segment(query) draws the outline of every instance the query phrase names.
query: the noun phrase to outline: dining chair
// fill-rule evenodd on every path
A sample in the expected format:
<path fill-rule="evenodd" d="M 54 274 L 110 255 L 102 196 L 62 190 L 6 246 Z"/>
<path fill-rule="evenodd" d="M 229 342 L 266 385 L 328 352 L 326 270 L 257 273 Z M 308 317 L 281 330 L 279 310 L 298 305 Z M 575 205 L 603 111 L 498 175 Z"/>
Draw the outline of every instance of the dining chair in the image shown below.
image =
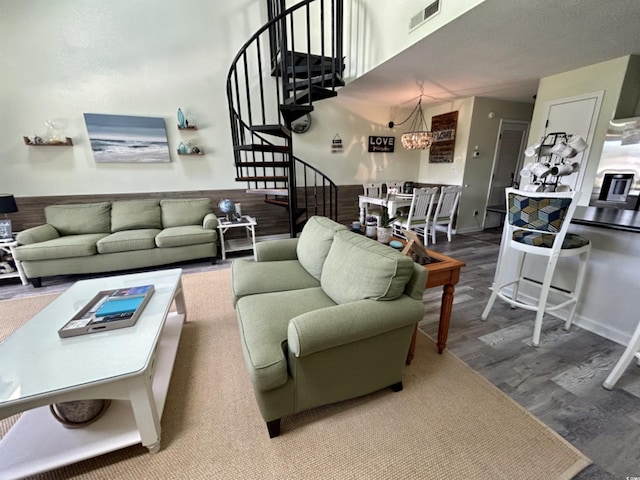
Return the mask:
<path fill-rule="evenodd" d="M 512 306 L 536 312 L 532 345 L 538 346 L 540 338 L 543 316 L 545 312 L 550 312 L 569 307 L 564 328 L 569 330 L 582 288 L 591 247 L 589 239 L 567 232 L 569 225 L 577 204 L 579 192 L 555 192 L 551 193 L 529 192 L 507 187 L 506 191 L 507 218 L 505 219 L 495 277 L 491 288 L 492 293 L 480 319 L 486 320 L 497 298 L 504 300 Z M 574 286 L 559 288 L 551 285 L 556 267 L 559 258 L 579 256 L 578 267 Z M 547 259 L 542 282 L 531 278 L 531 273 L 523 274 L 523 265 L 528 254 Z M 519 290 L 524 285 L 529 286 L 524 293 Z"/>
<path fill-rule="evenodd" d="M 363 183 L 364 195 L 367 197 L 378 198 L 382 198 L 382 183 Z M 382 206 L 376 205 L 371 205 L 367 203 L 365 205 L 365 210 L 366 216 L 373 216 L 377 218 L 378 223 L 380 223 L 380 218 L 382 215 Z"/>
<path fill-rule="evenodd" d="M 387 195 L 399 193 L 402 193 L 402 190 L 404 182 L 400 181 L 387 181 L 389 182 L 385 182 L 386 191 Z"/>
<path fill-rule="evenodd" d="M 403 230 L 412 230 L 423 235 L 425 246 L 428 242 L 427 241 L 429 229 L 429 220 L 431 217 L 435 197 L 439 187 L 431 187 L 429 188 L 414 188 L 411 204 L 407 214 L 398 216 L 392 223 L 394 235 L 406 239 Z"/>
<path fill-rule="evenodd" d="M 449 242 L 452 238 L 452 234 L 455 234 L 454 223 L 463 187 L 459 186 L 442 186 L 433 217 L 430 222 L 429 226 L 432 243 L 436 244 L 436 231 L 446 232 Z"/>

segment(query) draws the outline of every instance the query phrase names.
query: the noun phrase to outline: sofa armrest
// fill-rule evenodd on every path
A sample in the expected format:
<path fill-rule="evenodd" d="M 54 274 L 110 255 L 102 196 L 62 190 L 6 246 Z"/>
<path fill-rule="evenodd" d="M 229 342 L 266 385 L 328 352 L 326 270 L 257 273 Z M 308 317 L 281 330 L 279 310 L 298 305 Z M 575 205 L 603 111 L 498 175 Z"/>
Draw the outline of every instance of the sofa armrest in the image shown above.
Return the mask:
<path fill-rule="evenodd" d="M 324 350 L 355 342 L 397 329 L 418 323 L 423 317 L 424 307 L 422 302 L 404 295 L 393 301 L 384 301 L 364 300 L 343 304 L 306 313 L 292 319 L 288 325 L 288 348 L 297 357 L 303 357 Z"/>
<path fill-rule="evenodd" d="M 16 239 L 19 245 L 27 245 L 46 241 L 61 237 L 59 233 L 50 223 L 37 226 L 22 231 L 17 235 Z"/>
<path fill-rule="evenodd" d="M 217 217 L 214 213 L 209 213 L 204 217 L 203 222 L 203 228 L 205 229 L 212 230 L 216 230 L 217 227 L 219 223 Z"/>
<path fill-rule="evenodd" d="M 290 238 L 286 239 L 280 239 L 256 243 L 255 248 L 255 260 L 258 262 L 292 260 L 297 260 L 297 250 L 298 238 Z"/>

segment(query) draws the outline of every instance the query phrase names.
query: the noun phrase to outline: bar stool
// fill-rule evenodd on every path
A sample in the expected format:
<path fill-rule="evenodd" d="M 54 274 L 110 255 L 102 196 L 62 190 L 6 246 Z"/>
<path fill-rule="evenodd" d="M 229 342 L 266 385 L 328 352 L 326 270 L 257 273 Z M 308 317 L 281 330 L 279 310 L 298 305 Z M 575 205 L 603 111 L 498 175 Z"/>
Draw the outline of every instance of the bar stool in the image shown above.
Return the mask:
<path fill-rule="evenodd" d="M 565 321 L 565 331 L 571 325 L 581 290 L 583 286 L 587 263 L 592 246 L 587 238 L 567 232 L 572 217 L 576 208 L 579 192 L 560 192 L 548 193 L 530 192 L 507 188 L 506 192 L 507 217 L 504 224 L 500 250 L 491 296 L 481 316 L 482 320 L 486 320 L 495 301 L 499 297 L 513 306 L 536 312 L 532 345 L 538 346 L 540 338 L 543 316 L 545 312 L 552 312 L 565 307 L 569 307 L 569 312 Z M 579 262 L 575 285 L 572 291 L 557 288 L 551 285 L 558 258 L 579 256 Z M 522 271 L 525 258 L 529 254 L 546 258 L 546 269 L 541 283 L 525 278 Z M 521 284 L 533 285 L 539 288 L 539 295 L 536 303 L 518 297 Z M 513 251 L 517 256 L 515 281 L 510 273 L 508 258 Z M 550 291 L 565 300 L 549 305 L 548 300 Z"/>
<path fill-rule="evenodd" d="M 603 384 L 604 389 L 612 390 L 617 382 L 635 357 L 640 366 L 640 323 L 639 323 L 628 345 L 623 354 Z"/>

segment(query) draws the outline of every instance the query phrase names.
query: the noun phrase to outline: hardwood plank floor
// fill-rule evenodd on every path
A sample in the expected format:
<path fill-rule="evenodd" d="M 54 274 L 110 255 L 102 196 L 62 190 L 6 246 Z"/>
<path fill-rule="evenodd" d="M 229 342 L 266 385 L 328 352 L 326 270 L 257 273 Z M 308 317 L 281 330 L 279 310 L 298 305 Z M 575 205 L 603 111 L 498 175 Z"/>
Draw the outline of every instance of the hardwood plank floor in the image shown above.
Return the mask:
<path fill-rule="evenodd" d="M 480 321 L 480 315 L 488 298 L 497 259 L 500 231 L 493 230 L 467 235 L 456 235 L 450 243 L 440 234 L 437 245 L 429 245 L 430 249 L 458 258 L 467 262 L 456 290 L 447 348 L 521 405 L 591 458 L 594 464 L 576 476 L 578 480 L 617 479 L 640 475 L 640 368 L 630 366 L 612 392 L 600 386 L 623 352 L 624 347 L 575 326 L 567 332 L 562 329 L 562 321 L 550 316 L 545 317 L 540 345 L 537 349 L 531 343 L 534 313 L 511 308 L 503 302 L 497 301 L 487 321 Z M 0 279 L 0 300 L 62 291 L 81 277 L 58 277 L 45 280 L 41 289 L 21 285 L 17 279 Z M 420 325 L 421 330 L 436 338 L 441 289 L 429 289 L 424 294 L 426 313 Z M 213 265 L 206 261 L 189 262 L 179 265 L 186 273 L 228 268 L 237 255 Z"/>

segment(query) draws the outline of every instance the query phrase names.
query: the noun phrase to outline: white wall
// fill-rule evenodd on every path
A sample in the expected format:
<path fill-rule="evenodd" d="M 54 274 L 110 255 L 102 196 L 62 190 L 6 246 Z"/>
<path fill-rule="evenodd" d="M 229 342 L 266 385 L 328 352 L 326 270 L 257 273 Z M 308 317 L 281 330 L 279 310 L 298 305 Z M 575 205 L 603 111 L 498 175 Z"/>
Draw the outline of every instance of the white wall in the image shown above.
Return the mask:
<path fill-rule="evenodd" d="M 409 31 L 409 21 L 413 16 L 433 2 L 433 0 L 405 0 L 401 2 L 373 0 L 345 0 L 345 55 L 350 61 L 345 72 L 348 81 L 359 77 L 437 30 L 459 16 L 460 16 L 486 0 L 448 0 L 440 2 L 440 11 L 414 30 Z"/>
<path fill-rule="evenodd" d="M 264 0 L 233 2 L 191 0 L 187 3 L 119 0 L 102 1 L 44 0 L 5 0 L 0 18 L 0 103 L 6 113 L 0 133 L 0 189 L 21 196 L 89 194 L 243 188 L 235 181 L 225 87 L 227 70 L 238 49 L 266 19 Z M 405 151 L 398 143 L 395 154 L 367 153 L 368 135 L 395 135 L 386 126 L 389 120 L 389 108 L 345 103 L 339 98 L 315 103 L 314 124 L 309 133 L 294 136 L 296 155 L 328 173 L 337 184 L 361 183 L 370 180 L 419 179 L 420 153 Z M 167 164 L 95 164 L 83 117 L 84 112 L 164 117 L 173 161 Z M 55 120 L 63 135 L 73 138 L 74 147 L 30 147 L 23 144 L 22 136 L 44 135 L 46 120 Z M 357 1 L 362 9 L 371 4 L 370 20 L 377 19 L 368 43 L 383 31 L 387 34 L 396 27 L 385 26 L 386 13 L 394 8 Z M 176 127 L 177 107 L 194 116 L 197 132 L 179 132 Z M 175 150 L 182 140 L 192 140 L 207 153 L 203 156 L 178 156 Z M 331 155 L 329 142 L 337 132 L 343 138 L 345 154 Z M 376 62 L 412 41 L 405 31 L 403 43 L 375 56 Z M 405 27 L 409 17 L 395 13 L 396 20 Z M 412 11 L 421 8 L 414 1 Z"/>
<path fill-rule="evenodd" d="M 589 156 L 586 160 L 579 204 L 588 205 L 603 147 L 605 137 L 609 122 L 613 117 L 617 106 L 630 57 L 625 56 L 541 79 L 537 94 L 528 143 L 529 145 L 539 141 L 544 132 L 545 114 L 547 110 L 547 102 L 596 92 L 605 91 L 592 143 L 589 150 Z M 527 159 L 527 164 L 535 160 Z"/>
<path fill-rule="evenodd" d="M 5 116 L 0 133 L 1 190 L 10 191 L 18 196 L 188 190 L 219 188 L 235 188 L 225 91 L 226 72 L 235 53 L 262 21 L 262 1 L 231 2 L 192 0 L 188 3 L 116 0 L 105 1 L 41 0 L 4 0 L 0 20 L 0 55 L 2 62 L 0 81 L 0 99 Z M 168 164 L 96 164 L 93 159 L 83 118 L 84 112 L 164 117 L 173 161 Z M 45 133 L 45 120 L 56 120 L 63 134 L 73 138 L 74 147 L 27 147 L 21 136 Z M 178 107 L 194 115 L 199 131 L 181 134 L 176 127 L 176 111 Z M 194 139 L 206 152 L 205 156 L 178 156 L 174 151 L 182 139 Z"/>

